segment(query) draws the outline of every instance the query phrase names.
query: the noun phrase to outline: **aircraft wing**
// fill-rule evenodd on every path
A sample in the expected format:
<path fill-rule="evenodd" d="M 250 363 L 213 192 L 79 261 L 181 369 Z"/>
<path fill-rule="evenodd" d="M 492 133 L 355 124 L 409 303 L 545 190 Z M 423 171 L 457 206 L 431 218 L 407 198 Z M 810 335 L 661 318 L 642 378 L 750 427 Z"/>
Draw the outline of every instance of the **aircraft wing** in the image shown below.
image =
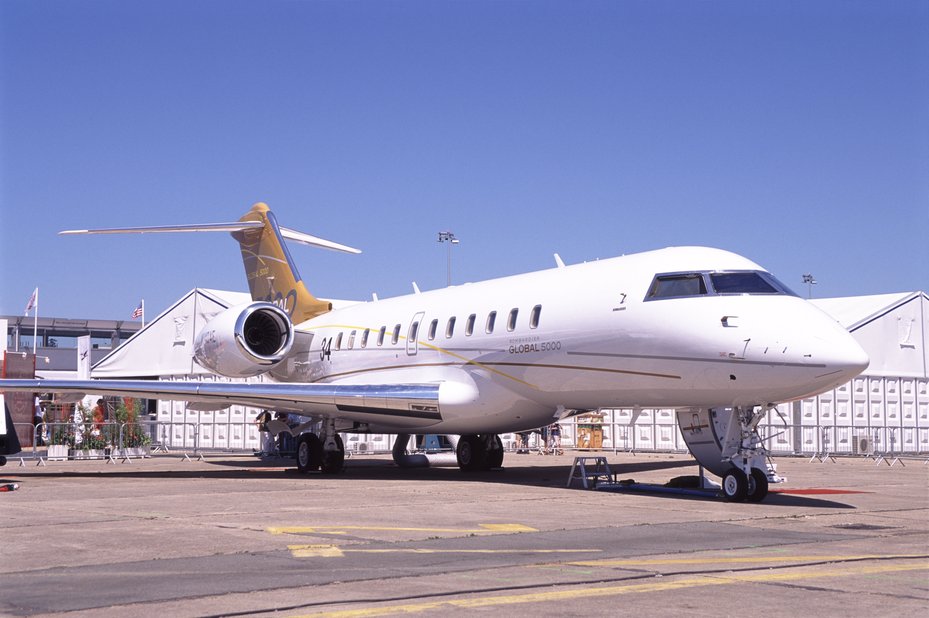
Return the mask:
<path fill-rule="evenodd" d="M 368 423 L 401 427 L 424 427 L 441 421 L 438 383 L 369 385 L 347 385 L 316 383 L 278 383 L 270 382 L 248 383 L 183 381 L 127 380 L 40 380 L 2 379 L 0 383 L 0 391 L 44 392 L 117 396 L 183 401 L 220 407 L 236 404 L 283 412 L 343 418 Z"/>

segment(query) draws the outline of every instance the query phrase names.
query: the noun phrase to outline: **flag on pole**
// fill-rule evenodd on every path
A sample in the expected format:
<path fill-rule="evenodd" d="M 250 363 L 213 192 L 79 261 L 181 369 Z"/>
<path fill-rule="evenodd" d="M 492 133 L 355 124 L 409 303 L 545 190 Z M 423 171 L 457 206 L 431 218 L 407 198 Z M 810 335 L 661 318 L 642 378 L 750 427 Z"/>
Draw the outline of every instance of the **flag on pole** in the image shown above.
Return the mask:
<path fill-rule="evenodd" d="M 134 310 L 131 315 L 131 319 L 136 319 L 144 316 L 144 299 L 139 304 Z"/>
<path fill-rule="evenodd" d="M 31 311 L 37 302 L 38 292 L 38 287 L 36 287 L 34 291 L 30 297 L 25 308 L 24 315 L 28 315 L 29 311 Z"/>

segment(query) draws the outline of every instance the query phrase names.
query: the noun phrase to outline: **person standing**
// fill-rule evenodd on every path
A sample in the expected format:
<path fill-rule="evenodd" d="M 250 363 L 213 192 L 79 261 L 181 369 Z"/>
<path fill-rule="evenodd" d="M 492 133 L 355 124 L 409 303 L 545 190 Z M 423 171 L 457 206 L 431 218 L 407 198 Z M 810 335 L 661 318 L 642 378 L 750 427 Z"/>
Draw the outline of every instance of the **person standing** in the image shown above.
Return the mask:
<path fill-rule="evenodd" d="M 45 445 L 44 432 L 44 420 L 45 412 L 41 405 L 39 397 L 35 395 L 34 402 L 34 412 L 33 421 L 35 434 L 35 444 L 41 446 Z"/>
<path fill-rule="evenodd" d="M 517 454 L 529 454 L 529 438 L 532 432 L 518 432 L 517 435 Z"/>
<path fill-rule="evenodd" d="M 563 451 L 561 448 L 561 429 L 559 423 L 554 423 L 549 427 L 549 432 L 551 443 L 551 448 L 552 454 L 558 455 L 562 455 Z"/>

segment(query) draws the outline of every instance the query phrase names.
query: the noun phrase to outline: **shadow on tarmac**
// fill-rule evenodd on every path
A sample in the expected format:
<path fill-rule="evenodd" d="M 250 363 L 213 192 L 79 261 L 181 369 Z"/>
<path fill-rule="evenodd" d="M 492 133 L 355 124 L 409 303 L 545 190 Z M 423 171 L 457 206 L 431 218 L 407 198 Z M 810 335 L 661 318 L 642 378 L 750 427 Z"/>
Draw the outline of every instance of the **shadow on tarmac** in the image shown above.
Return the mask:
<path fill-rule="evenodd" d="M 347 461 L 345 472 L 335 475 L 326 475 L 319 473 L 302 474 L 297 471 L 292 459 L 226 458 L 205 461 L 209 466 L 190 470 L 138 468 L 128 469 L 42 471 L 43 478 L 116 478 L 211 479 L 224 480 L 247 479 L 288 480 L 306 479 L 307 483 L 316 480 L 338 480 L 343 483 L 374 480 L 395 481 L 470 482 L 478 481 L 502 485 L 562 488 L 568 490 L 565 486 L 573 461 L 566 457 L 563 463 L 547 465 L 514 466 L 483 472 L 464 472 L 455 467 L 401 468 L 389 460 L 360 458 Z M 813 497 L 771 492 L 762 503 L 768 506 L 849 509 L 852 505 Z M 695 461 L 648 461 L 609 464 L 617 478 L 626 478 L 636 473 L 697 467 Z M 703 496 L 670 494 L 641 490 L 633 493 L 659 498 L 678 500 L 719 501 L 721 497 L 710 494 Z M 23 482 L 30 475 L 24 475 L 14 479 L 0 479 L 0 483 Z M 569 490 L 581 490 L 578 485 Z"/>

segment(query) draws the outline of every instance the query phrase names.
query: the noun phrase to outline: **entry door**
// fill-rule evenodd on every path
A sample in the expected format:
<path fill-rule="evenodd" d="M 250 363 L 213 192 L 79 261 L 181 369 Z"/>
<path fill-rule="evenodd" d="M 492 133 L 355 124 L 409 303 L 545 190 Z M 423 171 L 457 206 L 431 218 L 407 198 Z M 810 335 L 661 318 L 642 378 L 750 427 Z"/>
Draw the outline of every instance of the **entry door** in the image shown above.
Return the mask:
<path fill-rule="evenodd" d="M 421 329 L 424 312 L 418 312 L 412 319 L 408 331 L 406 345 L 407 354 L 411 356 L 416 355 L 418 351 L 418 337 Z"/>

